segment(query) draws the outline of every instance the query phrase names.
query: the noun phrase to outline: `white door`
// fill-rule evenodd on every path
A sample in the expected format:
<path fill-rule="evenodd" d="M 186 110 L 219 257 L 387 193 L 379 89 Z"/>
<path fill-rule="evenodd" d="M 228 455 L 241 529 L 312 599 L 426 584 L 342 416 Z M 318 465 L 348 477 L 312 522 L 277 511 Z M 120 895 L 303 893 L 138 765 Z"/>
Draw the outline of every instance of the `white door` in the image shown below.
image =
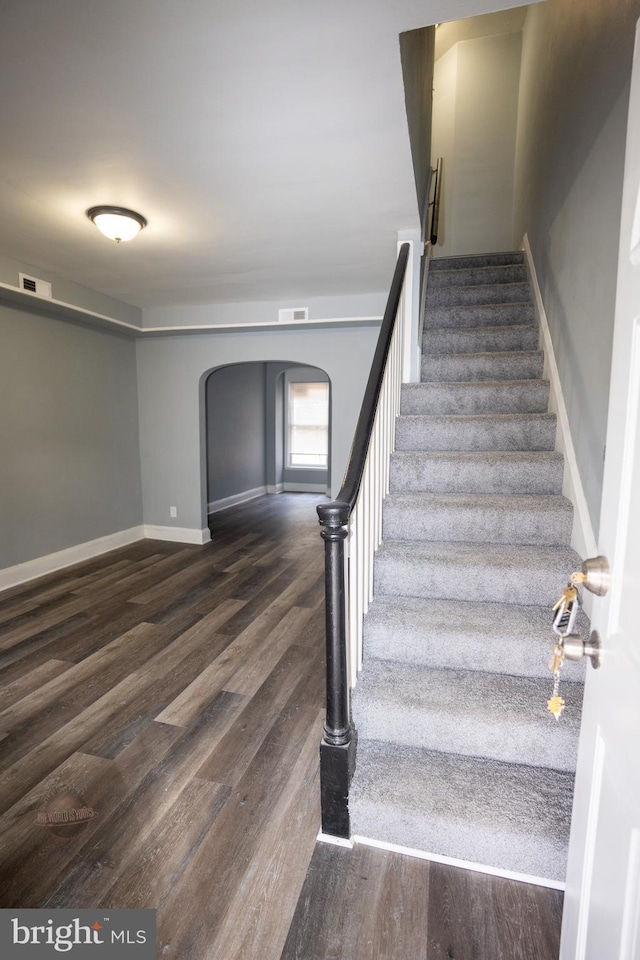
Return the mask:
<path fill-rule="evenodd" d="M 640 34 L 637 30 L 632 83 L 625 170 L 613 356 L 599 552 L 609 558 L 612 577 L 608 596 L 594 599 L 592 627 L 601 633 L 604 659 L 599 670 L 588 669 L 569 858 L 560 960 L 640 960 Z"/>

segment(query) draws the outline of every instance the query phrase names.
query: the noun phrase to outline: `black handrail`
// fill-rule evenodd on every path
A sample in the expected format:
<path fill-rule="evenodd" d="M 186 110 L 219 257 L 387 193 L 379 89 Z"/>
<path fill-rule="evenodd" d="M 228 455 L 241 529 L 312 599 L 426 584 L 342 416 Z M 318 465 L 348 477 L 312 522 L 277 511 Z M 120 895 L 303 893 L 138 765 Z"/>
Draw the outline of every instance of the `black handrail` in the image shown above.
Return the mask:
<path fill-rule="evenodd" d="M 410 248 L 407 243 L 401 245 L 356 429 L 343 484 L 335 501 L 317 506 L 321 528 L 321 535 L 325 542 L 326 642 L 326 715 L 321 751 L 322 828 L 325 833 L 342 837 L 349 837 L 348 790 L 355 763 L 356 734 L 351 720 L 347 669 L 345 570 L 344 543 L 348 535 L 347 526 L 360 489 L 400 301 Z"/>
<path fill-rule="evenodd" d="M 438 242 L 438 236 L 440 212 L 443 159 L 439 158 L 436 165 L 435 174 L 434 196 L 431 223 L 430 240 L 431 246 L 436 246 Z"/>

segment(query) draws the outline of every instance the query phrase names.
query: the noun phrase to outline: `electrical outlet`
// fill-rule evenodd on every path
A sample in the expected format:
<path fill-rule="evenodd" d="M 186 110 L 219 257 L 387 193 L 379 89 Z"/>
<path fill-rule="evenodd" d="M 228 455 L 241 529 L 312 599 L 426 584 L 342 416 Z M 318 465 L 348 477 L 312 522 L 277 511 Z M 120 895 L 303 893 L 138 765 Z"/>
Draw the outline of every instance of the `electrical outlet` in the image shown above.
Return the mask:
<path fill-rule="evenodd" d="M 173 518 L 177 518 L 177 507 L 175 506 L 170 506 L 170 517 Z"/>

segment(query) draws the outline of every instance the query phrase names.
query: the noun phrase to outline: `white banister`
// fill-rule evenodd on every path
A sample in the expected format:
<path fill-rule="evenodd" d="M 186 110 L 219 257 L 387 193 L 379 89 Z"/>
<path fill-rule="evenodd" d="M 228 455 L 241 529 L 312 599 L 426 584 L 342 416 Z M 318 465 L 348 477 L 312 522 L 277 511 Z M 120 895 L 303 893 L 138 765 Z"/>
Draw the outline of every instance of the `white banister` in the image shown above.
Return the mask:
<path fill-rule="evenodd" d="M 413 318 L 412 303 L 413 281 L 413 259 L 410 253 L 408 261 L 395 325 L 361 484 L 349 525 L 346 577 L 347 617 L 347 644 L 350 687 L 354 687 L 363 661 L 363 621 L 373 597 L 374 579 L 374 557 L 382 539 L 382 520 L 383 502 L 389 491 L 390 459 L 395 447 L 395 420 L 400 411 L 401 385 L 409 376 L 413 346 L 412 339 Z"/>

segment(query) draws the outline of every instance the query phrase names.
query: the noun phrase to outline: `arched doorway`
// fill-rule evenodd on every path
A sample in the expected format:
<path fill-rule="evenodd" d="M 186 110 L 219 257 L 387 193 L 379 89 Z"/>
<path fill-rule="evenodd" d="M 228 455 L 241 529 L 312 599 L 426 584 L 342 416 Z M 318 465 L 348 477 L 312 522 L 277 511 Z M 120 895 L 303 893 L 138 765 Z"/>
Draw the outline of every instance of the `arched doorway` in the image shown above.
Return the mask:
<path fill-rule="evenodd" d="M 290 361 L 252 361 L 221 366 L 206 375 L 204 409 L 206 424 L 206 516 L 267 493 L 300 492 L 327 493 L 330 487 L 331 468 L 330 445 L 330 378 L 322 369 Z"/>

